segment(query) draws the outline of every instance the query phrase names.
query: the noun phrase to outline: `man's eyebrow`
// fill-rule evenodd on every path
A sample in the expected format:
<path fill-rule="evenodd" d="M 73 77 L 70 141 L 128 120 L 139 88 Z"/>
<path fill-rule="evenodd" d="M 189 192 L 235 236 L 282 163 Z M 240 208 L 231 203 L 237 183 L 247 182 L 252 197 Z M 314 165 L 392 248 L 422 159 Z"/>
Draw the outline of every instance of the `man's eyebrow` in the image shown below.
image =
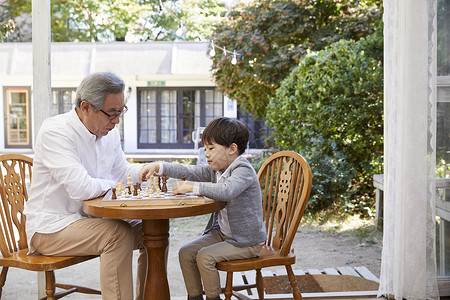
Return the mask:
<path fill-rule="evenodd" d="M 120 109 L 114 108 L 110 108 L 106 110 L 109 111 L 121 111 L 125 108 Z"/>

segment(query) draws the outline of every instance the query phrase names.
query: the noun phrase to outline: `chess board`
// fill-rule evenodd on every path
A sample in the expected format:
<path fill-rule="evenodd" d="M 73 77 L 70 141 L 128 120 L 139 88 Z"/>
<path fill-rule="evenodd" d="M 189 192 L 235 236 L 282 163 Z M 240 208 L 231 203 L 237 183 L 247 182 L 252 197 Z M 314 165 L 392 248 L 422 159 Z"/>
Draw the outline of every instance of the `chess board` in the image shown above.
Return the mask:
<path fill-rule="evenodd" d="M 139 206 L 178 206 L 189 205 L 202 204 L 213 201 L 213 200 L 206 197 L 193 194 L 186 194 L 174 195 L 173 193 L 169 192 L 164 193 L 160 192 L 158 196 L 157 192 L 147 196 L 146 197 L 144 192 L 140 191 L 140 197 L 131 195 L 127 197 L 122 193 L 121 195 L 117 196 L 117 199 L 111 199 L 112 192 L 110 189 L 101 202 L 103 207 L 116 207 Z"/>

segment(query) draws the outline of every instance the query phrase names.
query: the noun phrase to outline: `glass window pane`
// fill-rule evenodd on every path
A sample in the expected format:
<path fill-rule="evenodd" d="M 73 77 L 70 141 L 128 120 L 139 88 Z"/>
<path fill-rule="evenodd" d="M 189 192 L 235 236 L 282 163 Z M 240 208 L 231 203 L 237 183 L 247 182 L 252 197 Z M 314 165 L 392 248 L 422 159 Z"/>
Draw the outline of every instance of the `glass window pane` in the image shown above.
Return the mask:
<path fill-rule="evenodd" d="M 161 93 L 161 143 L 176 143 L 177 141 L 176 135 L 177 125 L 177 108 L 176 110 L 177 102 L 177 92 L 174 90 L 166 90 Z"/>
<path fill-rule="evenodd" d="M 205 114 L 208 118 L 209 117 L 214 115 L 214 108 L 213 104 L 209 103 L 206 103 L 205 106 Z"/>
<path fill-rule="evenodd" d="M 437 177 L 444 178 L 450 178 L 450 138 L 449 134 L 450 130 L 450 87 L 438 87 L 437 92 L 437 117 L 436 140 L 436 157 Z M 448 202 L 450 199 L 447 199 Z"/>
<path fill-rule="evenodd" d="M 23 131 L 20 131 L 20 141 L 22 142 L 26 142 L 27 138 L 27 132 Z"/>
<path fill-rule="evenodd" d="M 56 115 L 59 114 L 58 98 L 59 92 L 60 91 L 53 90 L 52 93 L 52 100 L 51 111 L 52 115 Z"/>
<path fill-rule="evenodd" d="M 19 124 L 19 129 L 21 129 L 26 130 L 27 128 L 27 123 L 25 118 L 19 118 L 19 122 L 18 126 Z"/>
<path fill-rule="evenodd" d="M 57 107 L 58 101 L 58 99 L 59 91 L 55 90 L 52 90 L 52 97 L 51 102 L 52 100 L 52 106 L 53 106 Z"/>
<path fill-rule="evenodd" d="M 205 93 L 205 115 L 206 119 L 205 119 L 207 123 L 211 120 L 215 118 L 223 115 L 223 98 L 222 93 L 219 92 L 214 90 L 206 90 Z"/>
<path fill-rule="evenodd" d="M 62 91 L 62 98 L 63 108 L 63 112 L 67 112 L 71 110 L 75 107 L 76 97 L 76 93 L 74 90 L 68 91 L 70 90 L 64 90 L 66 91 Z"/>
<path fill-rule="evenodd" d="M 222 93 L 215 91 L 214 94 L 215 101 L 215 105 L 216 111 L 215 110 L 216 116 L 222 116 L 223 114 L 223 100 Z"/>
<path fill-rule="evenodd" d="M 148 130 L 150 131 L 145 131 L 145 134 L 140 135 L 140 139 L 139 142 L 142 143 L 155 143 L 156 141 L 156 130 Z"/>
<path fill-rule="evenodd" d="M 183 93 L 183 130 L 182 128 L 183 142 L 185 144 L 193 144 L 192 137 L 192 132 L 196 129 L 195 124 L 195 117 L 198 113 L 196 115 L 196 107 L 200 107 L 195 103 L 199 102 L 200 95 L 197 90 L 184 90 Z"/>
<path fill-rule="evenodd" d="M 437 71 L 439 76 L 449 76 L 450 74 L 450 16 L 450 1 L 446 0 L 438 0 L 437 5 L 437 44 Z"/>
<path fill-rule="evenodd" d="M 161 130 L 161 143 L 176 143 L 176 131 L 170 130 Z"/>
<path fill-rule="evenodd" d="M 52 115 L 55 115 L 65 113 L 71 110 L 75 107 L 76 103 L 76 90 L 74 89 L 65 89 L 60 88 L 56 89 L 52 89 L 52 98 L 51 103 L 52 101 L 51 109 Z"/>
<path fill-rule="evenodd" d="M 139 130 L 140 132 L 139 137 L 139 142 L 144 144 L 149 143 L 157 143 L 156 126 L 157 119 L 156 104 L 156 91 L 143 90 L 140 94 L 141 95 L 140 102 Z"/>
<path fill-rule="evenodd" d="M 22 92 L 14 91 L 15 92 L 10 92 L 9 103 L 10 104 L 26 104 L 26 92 Z"/>
<path fill-rule="evenodd" d="M 10 115 L 13 116 L 22 116 L 26 114 L 26 108 L 23 106 L 13 105 L 15 106 L 10 106 Z"/>
<path fill-rule="evenodd" d="M 194 127 L 195 131 L 198 127 L 201 127 L 201 94 L 200 90 L 196 90 L 195 101 L 195 106 L 194 123 Z"/>
<path fill-rule="evenodd" d="M 223 115 L 222 110 L 223 112 L 222 108 L 223 107 L 216 104 L 214 108 L 215 108 L 214 115 L 217 116 L 221 116 Z"/>
<path fill-rule="evenodd" d="M 18 128 L 18 124 L 17 120 L 18 118 L 14 116 L 11 116 L 10 119 L 10 123 L 9 121 L 10 127 L 10 129 L 16 129 Z"/>

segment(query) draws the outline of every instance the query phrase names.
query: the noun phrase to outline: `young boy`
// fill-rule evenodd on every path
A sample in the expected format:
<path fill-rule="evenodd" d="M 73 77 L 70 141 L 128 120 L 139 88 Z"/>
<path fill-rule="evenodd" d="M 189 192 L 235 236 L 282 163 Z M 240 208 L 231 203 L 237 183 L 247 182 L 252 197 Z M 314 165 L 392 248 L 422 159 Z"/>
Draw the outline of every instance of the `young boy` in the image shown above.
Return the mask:
<path fill-rule="evenodd" d="M 262 218 L 262 204 L 260 187 L 256 172 L 248 161 L 240 155 L 245 151 L 249 137 L 249 132 L 246 126 L 239 121 L 224 117 L 220 117 L 211 121 L 202 133 L 201 142 L 205 150 L 205 155 L 208 165 L 198 166 L 188 166 L 171 163 L 159 162 L 152 163 L 143 167 L 138 175 L 141 180 L 147 180 L 152 174 L 160 175 L 164 173 L 169 177 L 180 178 L 184 175 L 187 181 L 176 182 L 173 186 L 174 194 L 191 192 L 211 198 L 217 201 L 227 201 L 226 207 L 212 215 L 202 236 L 182 247 L 179 252 L 179 259 L 189 299 L 194 300 L 203 300 L 202 292 L 205 291 L 206 299 L 220 299 L 221 288 L 219 274 L 215 264 L 221 261 L 250 258 L 258 256 L 267 236 Z"/>

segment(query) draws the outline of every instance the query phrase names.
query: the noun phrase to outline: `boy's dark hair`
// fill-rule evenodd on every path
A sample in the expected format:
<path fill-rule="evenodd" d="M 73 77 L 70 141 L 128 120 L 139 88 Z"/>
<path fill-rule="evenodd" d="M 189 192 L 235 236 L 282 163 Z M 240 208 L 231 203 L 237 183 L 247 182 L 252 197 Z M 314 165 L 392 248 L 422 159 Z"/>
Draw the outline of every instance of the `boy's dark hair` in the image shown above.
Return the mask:
<path fill-rule="evenodd" d="M 213 142 L 223 146 L 228 147 L 234 143 L 238 146 L 239 155 L 244 154 L 249 138 L 249 131 L 247 127 L 241 122 L 237 120 L 224 117 L 218 117 L 209 122 L 209 123 L 204 130 L 201 136 L 201 141 L 202 145 L 209 144 Z"/>

